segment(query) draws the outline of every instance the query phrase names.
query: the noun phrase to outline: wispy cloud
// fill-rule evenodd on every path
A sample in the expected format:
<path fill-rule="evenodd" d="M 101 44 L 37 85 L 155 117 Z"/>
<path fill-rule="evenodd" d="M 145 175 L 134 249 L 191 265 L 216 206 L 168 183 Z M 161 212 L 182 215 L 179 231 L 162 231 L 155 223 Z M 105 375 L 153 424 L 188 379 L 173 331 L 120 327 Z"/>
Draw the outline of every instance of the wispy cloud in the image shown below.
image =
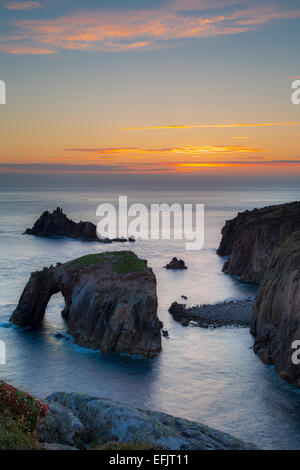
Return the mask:
<path fill-rule="evenodd" d="M 260 166 L 273 167 L 296 166 L 300 166 L 300 158 L 296 159 L 287 159 L 269 160 L 263 161 L 265 160 L 261 160 L 253 161 L 255 160 L 239 161 L 241 160 L 234 161 L 230 161 L 220 162 L 216 161 L 204 162 L 179 162 L 174 165 L 179 169 L 194 169 L 204 167 L 220 167 L 243 166 Z"/>
<path fill-rule="evenodd" d="M 179 162 L 143 162 L 140 164 L 132 163 L 88 164 L 66 164 L 62 163 L 48 164 L 39 163 L 25 164 L 0 163 L 0 173 L 43 174 L 110 174 L 142 174 L 195 173 L 201 170 L 226 167 L 230 168 L 234 168 L 261 167 L 269 168 L 272 167 L 290 167 L 299 168 L 300 164 L 300 157 L 293 158 L 295 159 L 261 160 L 248 160 L 244 161 L 236 160 L 231 160 L 224 162 L 217 161 Z"/>
<path fill-rule="evenodd" d="M 14 164 L 4 163 L 0 165 L 0 173 L 18 173 L 41 174 L 57 173 L 66 174 L 115 174 L 125 174 L 129 173 L 133 174 L 140 173 L 164 173 L 176 170 L 171 166 L 158 165 L 151 163 L 147 163 L 137 166 L 136 164 L 128 163 L 121 164 L 123 163 L 105 165 L 103 164 L 90 165 L 82 164 L 83 165 L 75 164 L 44 164 L 40 163 L 28 164 Z"/>
<path fill-rule="evenodd" d="M 67 151 L 85 153 L 94 153 L 100 156 L 120 156 L 124 155 L 129 156 L 135 156 L 148 154 L 155 155 L 169 155 L 171 156 L 175 154 L 186 155 L 215 154 L 227 154 L 240 153 L 261 152 L 265 151 L 264 149 L 247 146 L 236 146 L 228 145 L 224 146 L 218 145 L 202 145 L 200 146 L 181 147 L 152 149 L 136 148 L 135 147 L 129 148 L 115 147 L 117 148 L 68 148 L 63 150 Z"/>
<path fill-rule="evenodd" d="M 43 20 L 14 20 L 11 33 L 6 39 L 11 48 L 17 33 L 21 32 L 29 50 L 58 50 L 67 49 L 87 51 L 121 51 L 162 48 L 175 41 L 192 38 L 210 37 L 231 34 L 238 34 L 255 29 L 272 21 L 288 20 L 300 17 L 300 9 L 288 9 L 276 4 L 263 5 L 256 0 L 250 3 L 246 0 L 234 1 L 179 1 L 170 0 L 164 7 L 147 10 L 113 10 L 101 9 L 72 12 L 64 16 Z M 15 10 L 22 5 L 32 6 L 40 2 L 9 2 L 10 6 L 15 5 Z M 0 50 L 9 52 L 9 48 L 1 45 Z"/>
<path fill-rule="evenodd" d="M 23 46 L 20 44 L 1 44 L 0 42 L 0 51 L 15 55 L 44 55 L 55 54 L 58 52 L 57 51 L 50 49 L 34 47 L 27 46 Z"/>
<path fill-rule="evenodd" d="M 227 128 L 250 127 L 257 127 L 280 126 L 295 126 L 300 125 L 300 121 L 298 122 L 281 122 L 259 123 L 243 123 L 221 124 L 208 124 L 186 125 L 160 125 L 156 126 L 134 127 L 123 127 L 119 130 L 150 130 L 173 129 L 182 129 L 205 128 Z"/>
<path fill-rule="evenodd" d="M 4 5 L 5 8 L 11 10 L 29 10 L 41 7 L 42 5 L 40 2 L 36 1 L 22 1 L 18 2 L 13 1 L 9 2 L 6 2 Z"/>

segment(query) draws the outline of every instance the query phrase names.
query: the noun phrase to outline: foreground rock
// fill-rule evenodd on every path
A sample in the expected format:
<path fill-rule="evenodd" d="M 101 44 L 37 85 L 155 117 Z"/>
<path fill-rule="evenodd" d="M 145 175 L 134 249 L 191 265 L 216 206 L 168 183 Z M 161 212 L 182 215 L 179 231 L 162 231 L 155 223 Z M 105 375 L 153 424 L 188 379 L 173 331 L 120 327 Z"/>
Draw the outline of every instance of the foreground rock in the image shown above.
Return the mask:
<path fill-rule="evenodd" d="M 204 328 L 215 328 L 225 326 L 235 326 L 250 327 L 253 311 L 253 307 L 256 302 L 252 299 L 248 299 L 246 300 L 232 301 L 215 304 L 202 305 L 191 307 L 185 307 L 187 305 L 174 302 L 169 309 L 175 321 L 180 322 L 183 326 L 187 326 L 190 324 Z"/>
<path fill-rule="evenodd" d="M 96 231 L 96 225 L 90 222 L 81 222 L 77 223 L 68 218 L 59 207 L 51 213 L 46 211 L 42 214 L 31 229 L 26 229 L 25 234 L 49 237 L 65 237 L 92 242 L 98 241 L 96 242 L 110 243 L 114 241 L 117 242 L 124 242 L 128 241 L 133 242 L 135 241 L 134 237 L 129 237 L 129 239 L 123 238 L 116 238 L 112 239 L 106 238 L 99 238 Z"/>
<path fill-rule="evenodd" d="M 167 269 L 174 269 L 174 270 L 178 269 L 183 270 L 187 269 L 187 268 L 184 261 L 181 259 L 178 260 L 176 257 L 172 257 L 174 258 L 164 267 Z"/>
<path fill-rule="evenodd" d="M 83 394 L 58 392 L 49 396 L 47 401 L 51 408 L 60 405 L 62 410 L 68 410 L 74 418 L 75 427 L 73 440 L 69 438 L 72 434 L 68 428 L 66 432 L 67 438 L 65 439 L 61 419 L 57 425 L 48 423 L 48 432 L 54 425 L 54 434 L 58 432 L 56 439 L 58 443 L 77 446 L 82 448 L 101 443 L 121 442 L 125 443 L 137 441 L 150 444 L 157 448 L 169 450 L 191 449 L 208 450 L 216 449 L 223 450 L 231 450 L 254 449 L 254 445 L 245 443 L 227 434 L 208 427 L 202 424 L 175 417 L 164 413 L 150 411 L 138 408 L 103 398 L 97 398 Z M 83 425 L 84 432 L 79 439 L 78 424 L 75 418 Z M 43 438 L 52 441 L 51 434 L 47 435 L 44 431 Z M 50 418 L 46 417 L 41 425 L 45 427 L 45 423 Z"/>
<path fill-rule="evenodd" d="M 85 256 L 64 264 L 59 264 L 55 267 L 46 268 L 32 274 L 23 292 L 18 305 L 10 320 L 14 324 L 23 327 L 29 326 L 34 327 L 41 323 L 45 314 L 45 310 L 52 295 L 61 292 L 65 300 L 65 305 L 62 315 L 66 319 L 70 332 L 74 338 L 75 342 L 83 346 L 99 350 L 104 353 L 112 351 L 147 357 L 153 357 L 161 351 L 161 337 L 160 330 L 162 325 L 157 316 L 156 278 L 151 268 L 147 267 L 147 262 L 140 259 L 131 251 L 119 251 Z"/>
<path fill-rule="evenodd" d="M 163 413 L 149 411 L 106 399 L 97 398 L 77 393 L 64 393 L 60 392 L 52 394 L 47 401 L 42 401 L 0 380 L 0 450 L 71 450 L 101 448 L 108 444 L 115 443 L 121 444 L 129 450 L 138 448 L 143 449 L 230 449 L 238 450 L 255 448 L 252 444 L 247 444 L 227 434 L 215 430 L 201 424 L 174 417 Z"/>
<path fill-rule="evenodd" d="M 222 239 L 217 253 L 222 256 L 227 255 L 231 257 L 224 263 L 223 271 L 227 274 L 235 275 L 244 280 L 259 283 L 263 280 L 273 254 L 285 237 L 296 230 L 300 229 L 300 202 L 293 202 L 293 203 L 277 205 L 240 213 L 234 219 L 227 221 L 222 230 Z"/>
<path fill-rule="evenodd" d="M 300 341 L 300 230 L 288 236 L 276 252 L 271 261 L 269 270 L 260 288 L 257 298 L 251 331 L 255 339 L 254 350 L 266 364 L 273 365 L 282 378 L 294 383 L 300 388 L 300 365 L 293 364 L 292 355 L 295 351 L 292 347 L 293 341 Z"/>

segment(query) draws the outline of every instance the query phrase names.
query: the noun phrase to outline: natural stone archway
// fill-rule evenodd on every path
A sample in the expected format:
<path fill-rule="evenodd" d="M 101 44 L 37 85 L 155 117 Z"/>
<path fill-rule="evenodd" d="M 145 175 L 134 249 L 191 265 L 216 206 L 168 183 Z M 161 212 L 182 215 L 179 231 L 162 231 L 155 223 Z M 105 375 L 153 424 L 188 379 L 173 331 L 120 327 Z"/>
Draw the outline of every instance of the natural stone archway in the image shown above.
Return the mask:
<path fill-rule="evenodd" d="M 10 320 L 13 323 L 22 327 L 29 326 L 33 327 L 42 322 L 47 305 L 52 295 L 61 292 L 65 300 L 65 305 L 62 315 L 66 320 L 71 333 L 78 344 L 100 350 L 104 352 L 114 351 L 140 355 L 147 357 L 154 357 L 161 349 L 161 337 L 160 330 L 162 325 L 157 316 L 157 306 L 156 279 L 152 269 L 147 267 L 147 263 L 136 256 L 132 251 L 121 251 L 84 256 L 72 261 L 47 268 L 32 274 L 21 296 L 19 303 Z"/>

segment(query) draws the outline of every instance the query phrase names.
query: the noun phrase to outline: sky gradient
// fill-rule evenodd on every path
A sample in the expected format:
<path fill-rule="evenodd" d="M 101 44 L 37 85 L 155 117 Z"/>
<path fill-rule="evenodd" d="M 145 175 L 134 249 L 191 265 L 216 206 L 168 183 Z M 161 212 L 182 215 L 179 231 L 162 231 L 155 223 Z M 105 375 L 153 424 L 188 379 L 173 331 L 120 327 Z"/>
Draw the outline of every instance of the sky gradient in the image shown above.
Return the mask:
<path fill-rule="evenodd" d="M 1 142 L 0 153 L 0 182 L 13 175 L 23 175 L 80 174 L 105 177 L 133 175 L 166 176 L 178 182 L 181 176 L 187 181 L 196 177 L 242 180 L 250 177 L 264 181 L 295 180 L 300 174 L 300 105 L 291 104 L 292 82 L 300 76 L 297 46 L 299 42 L 300 6 L 297 0 L 250 1 L 246 0 L 106 0 L 100 1 L 42 0 L 38 1 L 0 1 L 0 79 L 5 80 L 7 88 L 7 105 L 0 105 Z"/>

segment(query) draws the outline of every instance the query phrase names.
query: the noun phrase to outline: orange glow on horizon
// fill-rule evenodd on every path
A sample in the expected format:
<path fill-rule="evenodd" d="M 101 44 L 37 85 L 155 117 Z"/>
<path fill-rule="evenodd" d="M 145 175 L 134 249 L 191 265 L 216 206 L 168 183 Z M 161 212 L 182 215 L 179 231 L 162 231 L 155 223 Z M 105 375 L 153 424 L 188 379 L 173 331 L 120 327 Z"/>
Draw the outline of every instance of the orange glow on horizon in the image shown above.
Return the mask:
<path fill-rule="evenodd" d="M 272 122 L 268 123 L 243 123 L 221 124 L 210 124 L 188 125 L 172 125 L 156 126 L 134 127 L 123 127 L 119 130 L 151 130 L 174 129 L 182 129 L 205 128 L 227 128 L 250 127 L 259 127 L 282 126 L 293 126 L 300 125 L 300 122 Z"/>

